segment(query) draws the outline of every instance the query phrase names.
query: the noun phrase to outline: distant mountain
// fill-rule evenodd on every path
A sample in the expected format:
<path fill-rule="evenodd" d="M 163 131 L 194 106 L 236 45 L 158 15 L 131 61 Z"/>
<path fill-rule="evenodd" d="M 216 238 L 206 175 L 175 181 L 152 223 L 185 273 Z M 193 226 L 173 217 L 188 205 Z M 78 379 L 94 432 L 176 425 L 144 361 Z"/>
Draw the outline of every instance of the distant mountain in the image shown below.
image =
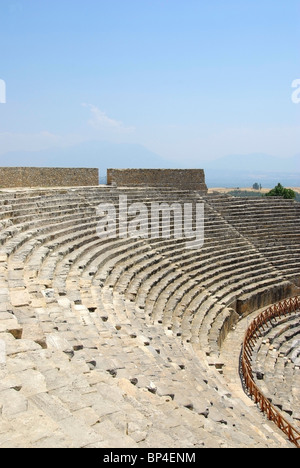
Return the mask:
<path fill-rule="evenodd" d="M 291 158 L 278 158 L 265 154 L 230 155 L 211 161 L 200 160 L 195 164 L 189 164 L 189 159 L 183 157 L 179 164 L 165 159 L 159 155 L 138 144 L 119 144 L 102 141 L 91 141 L 64 148 L 54 148 L 33 152 L 20 151 L 16 152 L 10 152 L 0 157 L 0 166 L 59 167 L 94 167 L 100 169 L 100 182 L 105 184 L 106 168 L 204 168 L 206 175 L 206 180 L 209 187 L 243 187 L 252 186 L 256 181 L 266 188 L 272 187 L 279 182 L 286 186 L 300 186 L 300 153 Z"/>
<path fill-rule="evenodd" d="M 247 155 L 229 155 L 209 162 L 204 166 L 208 169 L 232 171 L 246 172 L 251 171 L 263 173 L 268 172 L 278 173 L 287 172 L 294 172 L 300 173 L 300 154 L 294 156 L 289 158 L 280 158 L 265 154 L 249 154 Z"/>
<path fill-rule="evenodd" d="M 275 186 L 279 182 L 286 186 L 300 186 L 300 154 L 290 158 L 277 158 L 273 156 L 265 154 L 250 154 L 248 155 L 230 155 L 202 164 L 203 168 L 205 169 L 207 185 L 210 187 L 249 187 L 255 183 L 259 183 L 266 188 L 270 188 Z"/>
<path fill-rule="evenodd" d="M 262 185 L 263 188 L 272 188 L 280 182 L 280 183 L 286 187 L 300 187 L 300 173 L 256 172 L 228 171 L 209 169 L 205 169 L 206 179 L 206 183 L 209 188 L 218 187 L 238 188 L 247 187 L 252 187 L 254 183 L 258 183 Z"/>
<path fill-rule="evenodd" d="M 135 144 L 116 144 L 108 142 L 89 141 L 65 148 L 54 148 L 33 152 L 22 151 L 10 152 L 0 157 L 0 166 L 4 166 L 13 167 L 17 166 L 40 167 L 92 167 L 99 168 L 102 172 L 109 168 L 169 168 L 172 164 L 160 156 L 141 145 Z"/>

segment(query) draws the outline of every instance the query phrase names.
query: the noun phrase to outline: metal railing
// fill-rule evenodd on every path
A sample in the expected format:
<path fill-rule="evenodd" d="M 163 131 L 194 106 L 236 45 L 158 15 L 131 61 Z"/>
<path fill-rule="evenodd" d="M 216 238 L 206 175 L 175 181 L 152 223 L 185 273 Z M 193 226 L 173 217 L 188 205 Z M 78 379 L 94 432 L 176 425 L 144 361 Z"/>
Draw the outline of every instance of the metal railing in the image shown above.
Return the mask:
<path fill-rule="evenodd" d="M 257 339 L 262 336 L 262 330 L 265 330 L 269 323 L 277 322 L 277 319 L 295 312 L 300 309 L 300 295 L 292 298 L 284 300 L 268 308 L 262 313 L 251 323 L 246 332 L 243 344 L 241 366 L 245 385 L 251 397 L 253 397 L 255 402 L 267 416 L 269 420 L 273 421 L 285 434 L 291 442 L 295 444 L 297 448 L 300 448 L 300 430 L 294 427 L 282 416 L 281 412 L 272 405 L 270 401 L 257 386 L 254 381 L 251 363 L 252 355 Z"/>

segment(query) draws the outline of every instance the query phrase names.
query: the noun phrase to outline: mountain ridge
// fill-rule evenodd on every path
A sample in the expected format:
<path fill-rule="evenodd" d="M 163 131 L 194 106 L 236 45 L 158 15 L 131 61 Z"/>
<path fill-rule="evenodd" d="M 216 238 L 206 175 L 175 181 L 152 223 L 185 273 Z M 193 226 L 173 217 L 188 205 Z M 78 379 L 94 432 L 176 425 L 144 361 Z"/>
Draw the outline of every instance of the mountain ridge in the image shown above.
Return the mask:
<path fill-rule="evenodd" d="M 167 159 L 139 144 L 122 143 L 113 143 L 106 141 L 86 141 L 73 146 L 61 148 L 51 148 L 34 152 L 26 151 L 20 151 L 10 152 L 0 156 L 0 165 L 11 167 L 25 166 L 32 167 L 92 167 L 99 168 L 102 181 L 106 178 L 106 168 L 150 168 L 168 169 L 200 168 L 205 170 L 208 186 L 250 186 L 257 182 L 266 187 L 271 187 L 279 181 L 285 185 L 294 186 L 300 186 L 300 154 L 287 158 L 280 158 L 267 154 L 260 153 L 240 155 L 236 154 L 226 155 L 220 158 L 208 161 L 204 157 L 200 157 L 196 163 L 189 163 L 188 157 L 179 163 Z"/>

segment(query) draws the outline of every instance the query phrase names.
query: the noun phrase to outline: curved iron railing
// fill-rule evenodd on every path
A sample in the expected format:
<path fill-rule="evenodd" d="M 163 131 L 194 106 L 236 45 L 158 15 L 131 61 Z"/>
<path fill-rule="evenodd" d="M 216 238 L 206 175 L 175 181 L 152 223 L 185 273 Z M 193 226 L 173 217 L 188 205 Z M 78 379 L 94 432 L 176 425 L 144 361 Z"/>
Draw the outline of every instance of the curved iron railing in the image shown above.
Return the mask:
<path fill-rule="evenodd" d="M 291 442 L 295 444 L 297 448 L 300 448 L 300 431 L 294 427 L 284 418 L 279 410 L 273 406 L 267 397 L 263 393 L 255 383 L 253 376 L 251 362 L 253 350 L 257 339 L 261 336 L 261 330 L 264 330 L 268 323 L 273 321 L 281 317 L 295 312 L 300 309 L 300 295 L 292 298 L 284 300 L 270 307 L 263 312 L 251 323 L 246 332 L 243 344 L 242 355 L 242 362 L 241 366 L 245 385 L 251 397 L 253 397 L 255 402 L 267 416 L 269 420 L 273 421 L 287 436 Z"/>

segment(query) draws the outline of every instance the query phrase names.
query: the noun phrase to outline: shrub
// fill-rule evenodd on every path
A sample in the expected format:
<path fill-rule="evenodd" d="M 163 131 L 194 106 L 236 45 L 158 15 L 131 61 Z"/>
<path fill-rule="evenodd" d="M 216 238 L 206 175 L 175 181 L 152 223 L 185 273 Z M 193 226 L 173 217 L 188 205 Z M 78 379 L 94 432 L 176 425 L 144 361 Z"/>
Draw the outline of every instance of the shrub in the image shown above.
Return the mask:
<path fill-rule="evenodd" d="M 286 199 L 295 199 L 296 197 L 296 193 L 291 189 L 287 189 L 285 188 L 279 183 L 276 187 L 266 194 L 267 197 L 282 197 Z"/>

